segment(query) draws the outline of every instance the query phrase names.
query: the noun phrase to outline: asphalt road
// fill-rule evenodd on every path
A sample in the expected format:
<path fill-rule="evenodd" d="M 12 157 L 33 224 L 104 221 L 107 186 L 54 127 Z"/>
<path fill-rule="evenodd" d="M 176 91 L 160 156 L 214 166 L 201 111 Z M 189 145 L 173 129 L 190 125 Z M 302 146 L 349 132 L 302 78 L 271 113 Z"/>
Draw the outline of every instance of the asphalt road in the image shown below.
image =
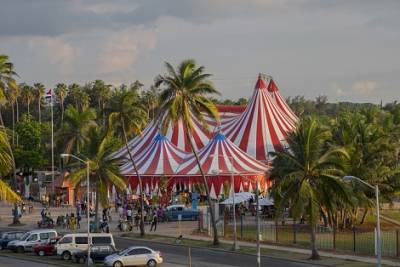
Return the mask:
<path fill-rule="evenodd" d="M 226 267 L 230 266 L 245 267 L 249 267 L 256 266 L 256 256 L 252 255 L 234 253 L 225 251 L 219 251 L 202 248 L 191 248 L 192 256 L 192 267 Z M 147 246 L 155 250 L 158 250 L 162 252 L 165 262 L 176 264 L 184 264 L 188 262 L 188 248 L 183 246 L 177 246 L 168 244 L 164 244 L 143 240 L 132 240 L 120 238 L 115 238 L 116 246 L 121 249 L 131 246 Z M 263 256 L 261 259 L 261 266 L 270 267 L 300 267 L 311 266 L 315 267 L 321 265 L 313 265 L 295 262 L 279 259 L 275 259 Z"/>
<path fill-rule="evenodd" d="M 37 263 L 30 261 L 26 261 L 18 259 L 6 257 L 1 257 L 0 255 L 0 267 L 11 267 L 9 266 L 20 267 L 26 266 L 33 267 L 50 267 L 55 265 L 49 264 Z"/>

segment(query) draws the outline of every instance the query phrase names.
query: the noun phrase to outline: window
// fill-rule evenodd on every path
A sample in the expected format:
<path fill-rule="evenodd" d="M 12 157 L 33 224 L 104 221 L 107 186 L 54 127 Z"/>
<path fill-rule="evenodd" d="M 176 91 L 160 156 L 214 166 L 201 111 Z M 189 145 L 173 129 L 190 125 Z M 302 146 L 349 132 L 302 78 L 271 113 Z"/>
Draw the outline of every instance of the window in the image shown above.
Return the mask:
<path fill-rule="evenodd" d="M 75 243 L 78 244 L 88 244 L 88 240 L 87 237 L 75 237 Z"/>
<path fill-rule="evenodd" d="M 40 233 L 40 240 L 47 240 L 49 237 L 49 233 Z"/>
<path fill-rule="evenodd" d="M 128 253 L 130 254 L 128 255 L 138 255 L 147 254 L 151 254 L 151 251 L 147 249 L 141 248 L 137 248 L 139 249 L 134 249 Z"/>
<path fill-rule="evenodd" d="M 62 238 L 59 242 L 59 244 L 68 244 L 72 243 L 72 237 L 66 237 Z"/>
<path fill-rule="evenodd" d="M 51 238 L 56 237 L 56 233 L 54 232 L 50 232 L 49 234 L 48 232 L 49 238 Z"/>
<path fill-rule="evenodd" d="M 183 209 L 183 207 L 178 207 L 177 209 L 178 211 L 182 211 Z"/>
<path fill-rule="evenodd" d="M 21 232 L 22 233 L 16 233 L 15 238 L 19 239 L 20 238 L 25 234 Z"/>
<path fill-rule="evenodd" d="M 92 237 L 92 243 L 95 244 L 111 244 L 111 237 L 109 236 L 95 236 L 97 237 Z"/>
<path fill-rule="evenodd" d="M 37 234 L 33 234 L 32 236 L 31 234 L 27 240 L 28 241 L 36 241 L 38 239 L 38 235 Z"/>
<path fill-rule="evenodd" d="M 6 235 L 5 239 L 10 239 L 8 240 L 15 239 L 15 234 L 13 233 L 8 233 L 10 234 Z"/>

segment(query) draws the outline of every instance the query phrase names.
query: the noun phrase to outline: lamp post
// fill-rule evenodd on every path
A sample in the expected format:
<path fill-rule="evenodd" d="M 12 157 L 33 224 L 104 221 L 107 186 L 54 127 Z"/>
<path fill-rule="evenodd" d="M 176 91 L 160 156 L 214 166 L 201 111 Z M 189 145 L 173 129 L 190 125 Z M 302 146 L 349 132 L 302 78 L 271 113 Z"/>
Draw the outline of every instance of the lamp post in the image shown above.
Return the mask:
<path fill-rule="evenodd" d="M 381 239 L 380 220 L 380 215 L 379 196 L 379 190 L 378 185 L 373 186 L 361 179 L 357 177 L 353 176 L 344 176 L 343 179 L 346 180 L 355 180 L 361 183 L 374 190 L 375 191 L 376 203 L 376 221 L 377 227 L 376 225 L 377 231 L 377 235 L 376 233 L 377 241 L 377 267 L 381 267 Z"/>
<path fill-rule="evenodd" d="M 81 162 L 86 165 L 86 172 L 87 178 L 86 182 L 87 186 L 87 212 L 86 210 L 87 216 L 87 237 L 88 247 L 87 260 L 87 264 L 88 266 L 92 264 L 92 262 L 90 256 L 90 249 L 91 245 L 90 238 L 90 210 L 89 206 L 90 190 L 89 181 L 90 183 L 89 177 L 90 175 L 89 162 L 88 160 L 86 161 L 72 154 L 60 154 L 61 158 L 66 158 L 71 157 Z"/>

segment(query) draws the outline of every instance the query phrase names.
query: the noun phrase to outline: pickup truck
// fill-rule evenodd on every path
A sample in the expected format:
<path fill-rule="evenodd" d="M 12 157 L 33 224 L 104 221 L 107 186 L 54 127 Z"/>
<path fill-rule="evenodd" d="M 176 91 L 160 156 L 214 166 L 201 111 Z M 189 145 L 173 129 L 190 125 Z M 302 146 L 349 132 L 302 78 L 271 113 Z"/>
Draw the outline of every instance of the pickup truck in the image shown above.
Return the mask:
<path fill-rule="evenodd" d="M 199 211 L 197 210 L 189 209 L 187 208 L 183 205 L 171 205 L 166 208 L 166 216 L 168 221 L 173 221 L 182 220 L 190 221 L 190 220 L 194 221 L 198 220 L 199 215 Z"/>

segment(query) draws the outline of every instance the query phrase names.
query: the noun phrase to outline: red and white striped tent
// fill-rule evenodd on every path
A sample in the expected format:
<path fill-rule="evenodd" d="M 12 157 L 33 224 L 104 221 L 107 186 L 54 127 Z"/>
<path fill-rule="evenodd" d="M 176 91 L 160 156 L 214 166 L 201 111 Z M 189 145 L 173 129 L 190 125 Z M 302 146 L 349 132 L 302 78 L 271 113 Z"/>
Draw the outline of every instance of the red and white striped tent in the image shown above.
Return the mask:
<path fill-rule="evenodd" d="M 187 158 L 188 154 L 171 143 L 167 138 L 160 134 L 158 134 L 143 151 L 135 156 L 134 159 L 139 173 L 143 179 L 143 189 L 148 193 L 153 192 L 158 189 L 159 181 L 161 177 L 173 177 L 179 165 L 183 163 L 184 159 Z M 130 178 L 129 183 L 131 187 L 136 189 L 136 192 L 139 192 L 138 181 L 134 168 L 131 162 L 127 161 L 124 165 L 120 167 L 121 174 Z"/>
<path fill-rule="evenodd" d="M 296 125 L 278 106 L 275 100 L 273 100 L 267 89 L 266 83 L 261 76 L 259 76 L 252 96 L 244 112 L 235 119 L 221 126 L 221 131 L 232 141 L 248 154 L 263 162 L 267 162 L 269 158 L 268 152 L 281 150 L 284 143 L 289 132 L 293 131 Z"/>
<path fill-rule="evenodd" d="M 204 148 L 198 151 L 198 155 L 203 172 L 207 176 L 208 186 L 212 197 L 217 198 L 223 191 L 223 183 L 231 183 L 231 176 L 234 175 L 234 186 L 235 192 L 251 191 L 256 187 L 258 181 L 260 186 L 266 187 L 265 177 L 268 167 L 243 151 L 221 133 L 217 133 Z M 182 184 L 190 188 L 190 184 L 203 182 L 202 177 L 195 158 L 193 155 L 189 155 L 179 167 L 176 172 L 175 182 Z"/>
<path fill-rule="evenodd" d="M 142 134 L 135 137 L 127 144 L 133 156 L 137 155 L 143 151 L 159 133 L 160 121 L 156 120 L 151 122 L 142 132 Z M 194 119 L 194 126 L 192 134 L 193 142 L 196 149 L 199 150 L 207 144 L 217 126 L 215 121 L 205 116 L 207 122 L 209 125 L 209 129 L 207 130 L 202 127 L 201 123 Z M 190 145 L 186 137 L 186 132 L 181 121 L 172 127 L 169 127 L 165 136 L 175 145 L 179 148 L 187 152 L 191 152 Z M 217 106 L 220 113 L 221 123 L 224 124 L 239 116 L 244 109 L 242 106 L 228 107 L 224 106 Z M 122 148 L 111 155 L 112 158 L 124 158 L 128 159 L 128 153 L 124 145 Z"/>
<path fill-rule="evenodd" d="M 267 90 L 268 90 L 280 109 L 281 111 L 285 113 L 287 117 L 293 121 L 295 124 L 298 120 L 298 118 L 291 109 L 286 102 L 280 93 L 280 92 L 275 82 L 271 77 L 269 82 Z"/>

